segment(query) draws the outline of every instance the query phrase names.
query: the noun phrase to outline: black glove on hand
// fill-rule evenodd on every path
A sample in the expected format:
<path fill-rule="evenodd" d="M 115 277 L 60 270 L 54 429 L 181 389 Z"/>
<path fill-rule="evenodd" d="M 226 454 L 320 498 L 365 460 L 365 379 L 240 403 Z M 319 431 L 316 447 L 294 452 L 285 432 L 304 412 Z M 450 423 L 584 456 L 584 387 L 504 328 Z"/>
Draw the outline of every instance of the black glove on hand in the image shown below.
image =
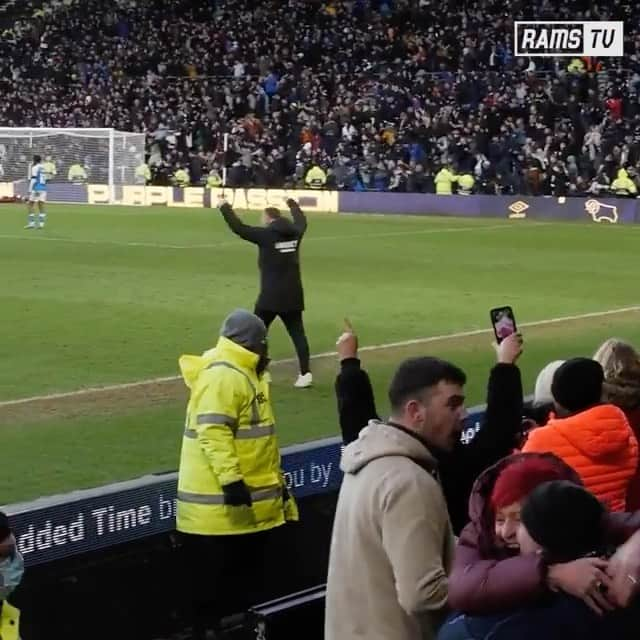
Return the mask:
<path fill-rule="evenodd" d="M 282 491 L 283 502 L 286 503 L 290 498 L 291 497 L 287 488 L 286 485 L 284 485 Z"/>
<path fill-rule="evenodd" d="M 245 506 L 252 507 L 252 501 L 250 493 L 244 481 L 241 480 L 222 486 L 224 494 L 225 504 L 229 506 Z"/>

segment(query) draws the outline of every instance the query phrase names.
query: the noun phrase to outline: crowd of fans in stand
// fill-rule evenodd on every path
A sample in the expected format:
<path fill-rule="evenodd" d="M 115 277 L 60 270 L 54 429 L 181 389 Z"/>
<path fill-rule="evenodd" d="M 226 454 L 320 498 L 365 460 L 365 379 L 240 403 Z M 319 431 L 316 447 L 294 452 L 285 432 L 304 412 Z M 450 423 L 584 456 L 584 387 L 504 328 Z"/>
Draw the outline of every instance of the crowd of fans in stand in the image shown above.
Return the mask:
<path fill-rule="evenodd" d="M 497 346 L 498 361 L 489 374 L 486 412 L 477 435 L 467 444 L 460 442 L 460 422 L 464 416 L 465 373 L 452 363 L 428 357 L 414 357 L 400 364 L 389 386 L 390 417 L 380 419 L 368 374 L 361 368 L 356 337 L 350 329 L 337 342 L 342 367 L 335 383 L 344 444 L 341 467 L 345 473 L 336 511 L 327 588 L 326 640 L 393 637 L 408 640 L 561 640 L 566 637 L 595 640 L 636 638 L 640 616 L 640 473 L 638 450 L 640 431 L 640 354 L 626 342 L 610 338 L 590 357 L 550 362 L 538 375 L 532 405 L 524 405 L 519 365 L 523 344 L 521 337 L 514 333 Z"/>
<path fill-rule="evenodd" d="M 635 195 L 640 165 L 640 17 L 635 3 L 543 2 L 535 3 L 476 0 L 461 6 L 452 0 L 440 4 L 429 0 L 269 0 L 258 4 L 247 0 L 140 0 L 105 4 L 96 0 L 68 0 L 8 27 L 0 44 L 0 126 L 107 127 L 148 133 L 149 161 L 153 181 L 168 181 L 179 167 L 186 170 L 191 184 L 217 183 L 226 164 L 230 186 L 279 186 L 303 183 L 310 168 L 319 168 L 309 186 L 444 193 L 458 189 L 464 192 L 573 195 L 608 192 L 617 178 L 616 193 Z M 590 60 L 514 58 L 512 36 L 514 18 L 623 19 L 627 23 L 624 59 Z M 230 152 L 222 153 L 222 134 L 230 133 Z"/>

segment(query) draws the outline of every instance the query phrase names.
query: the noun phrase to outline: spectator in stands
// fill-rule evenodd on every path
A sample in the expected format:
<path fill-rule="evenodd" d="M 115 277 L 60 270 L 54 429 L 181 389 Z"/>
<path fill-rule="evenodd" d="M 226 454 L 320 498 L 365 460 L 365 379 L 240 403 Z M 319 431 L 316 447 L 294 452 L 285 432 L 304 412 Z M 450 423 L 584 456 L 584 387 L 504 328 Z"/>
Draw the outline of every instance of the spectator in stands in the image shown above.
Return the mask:
<path fill-rule="evenodd" d="M 593 580 L 606 565 L 593 560 L 549 566 L 541 556 L 520 554 L 516 537 L 522 504 L 532 490 L 542 483 L 553 480 L 566 480 L 581 483 L 576 473 L 553 454 L 517 454 L 503 459 L 481 475 L 475 485 L 469 505 L 471 521 L 460 534 L 449 584 L 449 604 L 454 610 L 475 615 L 491 614 L 530 604 L 553 588 L 560 589 L 577 597 L 586 597 L 591 593 Z"/>
<path fill-rule="evenodd" d="M 223 323 L 217 345 L 200 356 L 181 356 L 180 367 L 190 394 L 178 476 L 177 511 L 177 530 L 181 533 L 186 555 L 188 574 L 184 582 L 191 588 L 193 639 L 205 639 L 207 627 L 217 631 L 223 614 L 245 612 L 260 592 L 260 582 L 264 579 L 262 565 L 271 531 L 289 521 L 298 519 L 297 505 L 288 492 L 280 466 L 280 456 L 270 396 L 265 323 L 252 313 L 240 309 L 231 313 Z"/>
<path fill-rule="evenodd" d="M 623 168 L 618 170 L 616 178 L 611 185 L 611 189 L 614 195 L 621 197 L 635 197 L 638 191 L 636 185 L 629 177 L 627 170 Z"/>
<path fill-rule="evenodd" d="M 593 360 L 582 358 L 575 358 L 565 362 L 554 373 L 551 391 L 554 399 L 555 414 L 544 427 L 531 431 L 522 451 L 529 452 L 553 452 L 578 472 L 586 487 L 605 503 L 611 511 L 625 511 L 629 482 L 638 470 L 638 442 L 622 410 L 610 404 L 602 404 L 604 373 L 601 365 Z"/>
<path fill-rule="evenodd" d="M 534 390 L 533 402 L 534 406 L 548 406 L 551 410 L 553 407 L 553 401 L 552 388 L 553 378 L 558 368 L 564 364 L 565 360 L 557 360 L 549 363 L 541 370 L 536 379 Z"/>
<path fill-rule="evenodd" d="M 179 166 L 175 173 L 173 177 L 174 184 L 179 187 L 188 187 L 190 184 L 190 178 L 189 173 L 185 167 Z"/>
<path fill-rule="evenodd" d="M 454 530 L 457 535 L 468 521 L 468 502 L 474 482 L 482 472 L 513 451 L 521 436 L 523 408 L 523 394 L 520 370 L 516 364 L 522 352 L 523 344 L 521 336 L 513 334 L 496 347 L 497 363 L 490 371 L 487 394 L 487 408 L 483 421 L 474 437 L 466 444 L 458 442 L 451 453 L 434 452 L 438 458 L 439 474 Z M 343 441 L 347 444 L 357 439 L 359 433 L 369 421 L 379 419 L 369 375 L 359 366 L 357 337 L 349 327 L 337 341 L 341 368 L 335 382 L 339 418 Z"/>
<path fill-rule="evenodd" d="M 83 165 L 77 162 L 70 166 L 68 173 L 68 181 L 74 183 L 82 183 L 87 181 L 88 175 Z"/>
<path fill-rule="evenodd" d="M 469 172 L 459 176 L 458 183 L 458 195 L 471 195 L 473 191 L 475 181 L 473 177 Z"/>
<path fill-rule="evenodd" d="M 551 392 L 553 377 L 556 371 L 564 362 L 562 359 L 548 363 L 539 373 L 536 380 L 534 389 L 533 400 L 530 407 L 527 412 L 527 431 L 533 428 L 546 425 L 550 416 L 554 409 L 554 405 L 553 396 Z"/>
<path fill-rule="evenodd" d="M 151 177 L 151 171 L 149 166 L 146 162 L 142 162 L 135 168 L 135 180 L 137 184 L 144 185 L 149 184 Z"/>
<path fill-rule="evenodd" d="M 209 188 L 217 188 L 222 186 L 222 177 L 221 177 L 217 167 L 214 166 L 208 174 L 206 186 Z"/>
<path fill-rule="evenodd" d="M 0 512 L 0 637 L 4 640 L 18 640 L 19 634 L 19 620 L 20 614 L 18 610 L 7 602 L 8 598 L 18 586 L 22 579 L 24 571 L 24 561 L 17 547 L 16 540 L 11 530 L 6 513 Z"/>
<path fill-rule="evenodd" d="M 433 192 L 410 179 L 418 165 L 432 164 L 425 173 L 435 175 L 451 161 L 461 173 L 478 151 L 490 161 L 491 171 L 484 182 L 476 175 L 479 192 L 553 193 L 550 167 L 568 165 L 568 156 L 575 155 L 577 167 L 584 163 L 589 183 L 607 155 L 612 157 L 605 170 L 611 182 L 625 165 L 623 150 L 610 151 L 638 129 L 637 64 L 638 5 L 627 1 L 606 9 L 613 17 L 625 20 L 628 54 L 624 59 L 576 60 L 569 73 L 552 60 L 514 58 L 501 3 L 446 4 L 434 12 L 433 3 L 416 0 L 389 2 L 318 2 L 266 0 L 257 8 L 252 0 L 218 0 L 214 3 L 141 0 L 115 7 L 112 26 L 105 26 L 103 1 L 85 0 L 75 3 L 59 3 L 40 19 L 18 21 L 0 42 L 0 124 L 8 126 L 105 126 L 147 133 L 150 145 L 158 145 L 169 176 L 201 150 L 211 154 L 202 170 L 204 176 L 215 162 L 243 168 L 230 174 L 233 184 L 262 186 L 266 169 L 275 187 L 294 182 L 303 184 L 306 169 L 313 160 L 326 172 L 335 165 L 344 144 L 353 169 L 367 179 L 343 183 L 344 188 L 396 188 L 387 162 L 411 162 L 406 189 Z M 513 19 L 549 15 L 582 15 L 585 19 L 602 20 L 603 7 L 567 0 L 557 6 L 544 2 L 513 6 Z M 255 42 L 273 42 L 277 50 L 256 54 Z M 230 135 L 229 158 L 222 157 L 223 134 Z M 556 190 L 564 188 L 563 171 L 558 171 Z M 578 195 L 577 180 L 569 184 L 569 194 Z M 303 36 L 292 40 L 290 24 Z M 26 59 L 22 52 L 34 48 L 35 54 Z M 176 42 L 183 46 L 176 62 Z M 10 158 L 4 169 L 18 165 Z M 163 170 L 153 180 L 164 181 Z"/>
<path fill-rule="evenodd" d="M 460 438 L 465 415 L 464 394 L 465 374 L 452 364 L 433 358 L 421 357 L 404 361 L 394 375 L 389 390 L 391 417 L 386 422 L 372 421 L 344 451 L 341 463 L 344 476 L 337 504 L 331 547 L 327 585 L 325 639 L 330 640 L 348 640 L 365 637 L 369 639 L 426 640 L 434 638 L 446 606 L 447 578 L 453 555 L 454 539 L 445 501 L 437 477 L 436 451 L 451 451 Z"/>
<path fill-rule="evenodd" d="M 448 195 L 452 194 L 454 182 L 457 182 L 458 178 L 452 170 L 450 166 L 446 165 L 435 176 L 436 193 L 440 195 Z"/>
<path fill-rule="evenodd" d="M 585 576 L 588 580 L 588 591 L 579 598 L 557 589 L 539 593 L 527 602 L 514 602 L 514 595 L 504 590 L 506 600 L 502 603 L 500 613 L 487 616 L 458 615 L 443 627 L 438 640 L 480 640 L 489 637 L 499 640 L 510 640 L 517 637 L 524 640 L 578 638 L 585 640 L 604 640 L 610 638 L 633 638 L 637 632 L 638 610 L 620 610 L 612 614 L 613 605 L 606 598 L 607 591 L 613 587 L 612 579 L 602 570 L 607 567 L 606 557 L 610 549 L 606 524 L 606 511 L 597 499 L 577 483 L 565 480 L 542 481 L 531 490 L 519 510 L 518 523 L 510 527 L 513 547 L 518 549 L 520 554 L 516 559 L 530 559 L 550 566 L 549 573 L 556 566 L 592 566 Z M 515 572 L 508 581 L 511 585 L 517 578 Z"/>
<path fill-rule="evenodd" d="M 629 344 L 621 340 L 612 338 L 604 342 L 594 355 L 594 359 L 602 365 L 604 371 L 603 402 L 612 404 L 623 410 L 635 435 L 637 440 L 640 440 L 640 354 Z M 633 511 L 640 510 L 640 472 L 637 472 L 631 482 L 627 496 L 626 511 Z"/>
<path fill-rule="evenodd" d="M 312 189 L 323 189 L 327 181 L 327 175 L 325 171 L 320 166 L 315 163 L 314 162 L 307 172 L 305 178 L 305 185 Z"/>
<path fill-rule="evenodd" d="M 50 155 L 47 155 L 43 164 L 43 167 L 47 181 L 48 183 L 56 179 L 57 173 L 57 168 L 55 163 Z"/>

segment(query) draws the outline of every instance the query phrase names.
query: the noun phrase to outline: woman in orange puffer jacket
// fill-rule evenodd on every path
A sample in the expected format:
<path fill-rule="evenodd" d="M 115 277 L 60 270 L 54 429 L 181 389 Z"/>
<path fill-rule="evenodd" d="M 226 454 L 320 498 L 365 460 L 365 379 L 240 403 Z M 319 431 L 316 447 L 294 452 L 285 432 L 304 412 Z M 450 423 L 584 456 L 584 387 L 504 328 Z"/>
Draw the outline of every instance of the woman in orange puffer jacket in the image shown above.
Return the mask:
<path fill-rule="evenodd" d="M 624 511 L 631 479 L 635 476 L 638 468 L 638 442 L 623 411 L 614 405 L 601 403 L 604 375 L 602 366 L 593 360 L 582 358 L 575 358 L 565 362 L 554 374 L 552 388 L 555 410 L 546 425 L 531 432 L 522 451 L 527 452 L 552 452 L 578 473 L 587 489 L 602 501 L 610 511 Z"/>

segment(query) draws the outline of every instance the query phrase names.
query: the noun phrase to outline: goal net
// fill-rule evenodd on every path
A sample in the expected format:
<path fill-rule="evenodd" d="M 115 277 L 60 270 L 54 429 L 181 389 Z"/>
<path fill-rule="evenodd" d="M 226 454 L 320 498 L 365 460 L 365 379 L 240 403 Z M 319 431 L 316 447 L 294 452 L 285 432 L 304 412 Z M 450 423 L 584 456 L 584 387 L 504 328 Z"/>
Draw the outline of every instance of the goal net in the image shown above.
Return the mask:
<path fill-rule="evenodd" d="M 145 162 L 145 134 L 118 131 L 113 129 L 27 128 L 0 128 L 0 182 L 14 182 L 18 192 L 27 190 L 33 156 L 38 155 L 42 158 L 49 185 L 89 183 L 114 187 L 120 185 L 133 185 L 140 181 L 136 179 L 136 168 Z"/>

